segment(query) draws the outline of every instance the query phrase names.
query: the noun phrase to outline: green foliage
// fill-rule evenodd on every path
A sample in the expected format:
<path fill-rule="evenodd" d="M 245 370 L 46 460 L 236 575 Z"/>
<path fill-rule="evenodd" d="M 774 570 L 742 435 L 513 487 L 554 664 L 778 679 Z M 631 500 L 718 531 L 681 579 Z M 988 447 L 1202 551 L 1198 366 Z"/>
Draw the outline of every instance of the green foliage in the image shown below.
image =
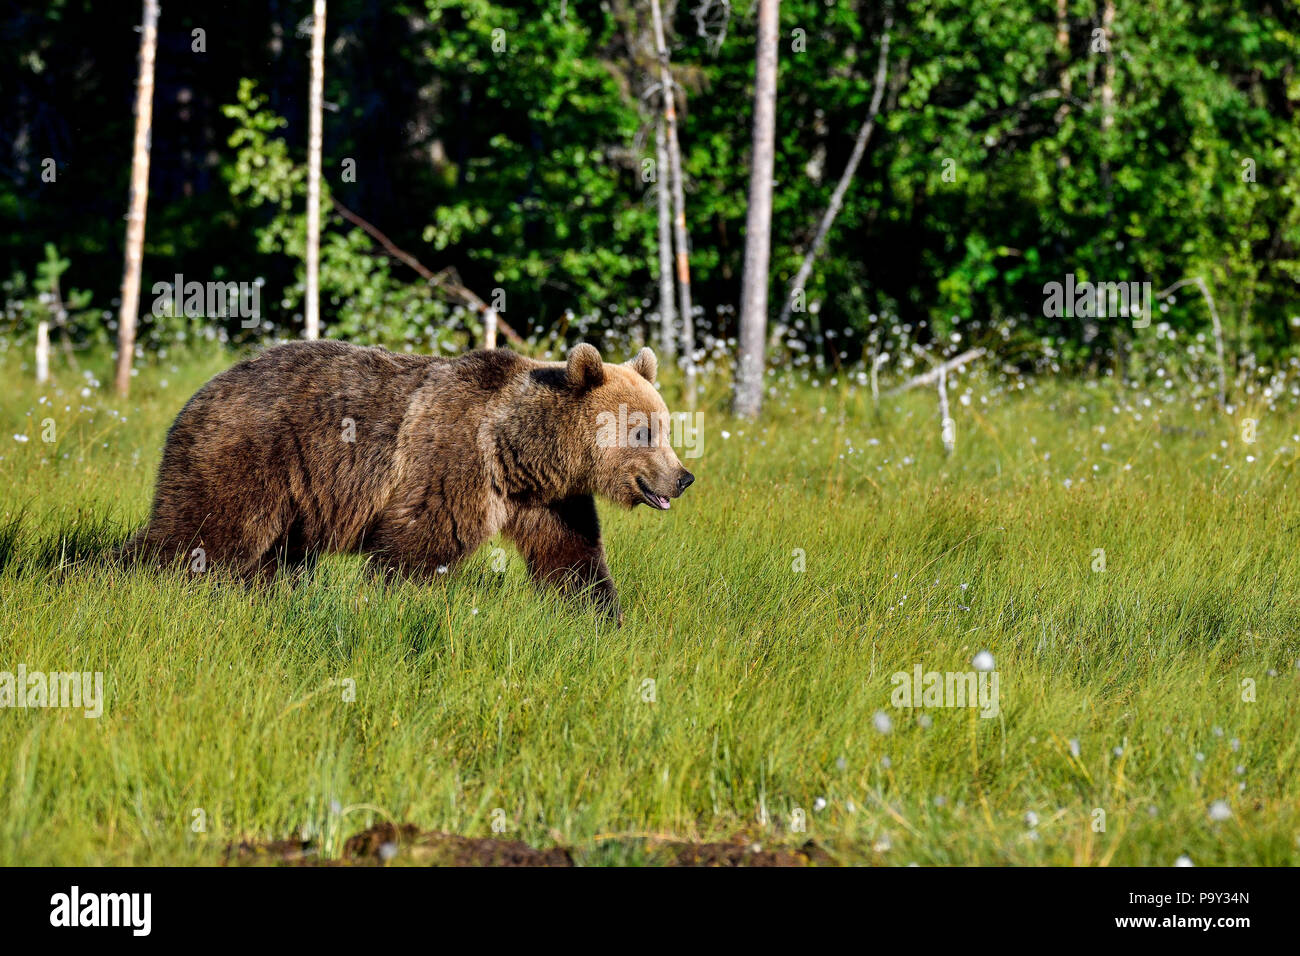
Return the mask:
<path fill-rule="evenodd" d="M 341 228 L 343 218 L 334 214 L 322 217 L 330 228 L 323 230 L 320 253 L 320 281 L 324 334 L 362 344 L 382 344 L 393 348 L 456 351 L 470 341 L 478 326 L 471 324 L 467 330 L 454 328 L 453 320 L 465 320 L 464 310 L 453 311 L 426 282 L 395 277 L 390 259 L 374 252 L 372 240 L 359 228 Z M 286 143 L 279 133 L 288 123 L 267 109 L 265 96 L 259 96 L 254 81 L 246 80 L 240 84 L 236 102 L 223 107 L 224 114 L 236 124 L 228 143 L 237 153 L 227 172 L 231 197 L 253 209 L 266 207 L 271 215 L 256 231 L 260 253 L 285 255 L 301 263 L 297 282 L 285 289 L 279 306 L 286 312 L 301 308 L 304 292 L 306 217 L 306 169 L 292 160 Z M 322 213 L 331 209 L 329 185 L 322 181 Z"/>
<path fill-rule="evenodd" d="M 937 297 L 909 276 L 910 291 L 918 305 L 927 305 L 938 335 L 951 330 L 951 319 L 1014 318 L 1032 330 L 1080 344 L 1081 323 L 1064 324 L 1041 316 L 1041 285 L 1070 273 L 1095 279 L 1150 279 L 1158 290 L 1189 274 L 1209 277 L 1239 347 L 1282 348 L 1292 341 L 1286 301 L 1294 297 L 1293 260 L 1300 233 L 1295 202 L 1300 130 L 1269 103 L 1295 96 L 1279 65 L 1296 59 L 1300 37 L 1271 14 L 1247 17 L 1232 3 L 1190 4 L 1169 0 L 1119 10 L 1106 50 L 1099 49 L 1092 4 L 1069 4 L 1070 48 L 1064 55 L 1055 45 L 1055 23 L 1041 11 L 1017 2 L 933 0 L 900 40 L 900 55 L 919 61 L 890 121 L 889 178 L 899 199 L 939 242 L 926 244 L 925 272 L 935 277 Z M 1205 328 L 1205 313 L 1194 308 L 1168 317 L 1183 330 Z M 1107 107 L 1103 91 L 1108 63 L 1114 71 L 1112 107 Z M 954 184 L 941 179 L 944 160 L 952 160 L 958 175 Z M 1102 329 L 1102 344 L 1116 341 L 1121 329 Z M 1273 316 L 1260 326 L 1255 315 L 1263 308 Z"/>
<path fill-rule="evenodd" d="M 1034 342 L 1061 364 L 1121 367 L 1140 336 L 1134 329 L 1044 316 L 1042 286 L 1067 274 L 1107 281 L 1151 281 L 1158 290 L 1188 276 L 1205 276 L 1220 306 L 1230 354 L 1285 361 L 1300 346 L 1300 128 L 1299 13 L 1294 4 L 1241 5 L 1240 0 L 1159 0 L 1120 7 L 1101 45 L 1101 0 L 1068 0 L 1062 25 L 1055 4 L 1003 0 L 782 0 L 772 267 L 773 314 L 811 239 L 868 109 L 886 13 L 894 17 L 888 85 L 875 134 L 806 290 L 809 308 L 781 338 L 794 360 L 851 363 L 870 353 L 994 345 L 1021 362 Z M 644 46 L 649 17 L 645 0 L 557 4 L 548 0 L 332 0 L 326 62 L 325 189 L 435 270 L 453 267 L 484 299 L 502 291 L 510 324 L 548 342 L 582 334 L 619 341 L 643 338 L 657 299 L 655 184 L 642 177 L 652 155 L 657 67 Z M 160 71 L 145 272 L 266 276 L 273 329 L 291 330 L 301 301 L 307 38 L 265 2 L 230 0 L 231 18 L 245 24 L 251 42 L 207 58 L 206 73 L 177 81 Z M 72 255 L 100 302 L 117 294 L 131 116 L 105 91 L 129 88 L 134 62 L 97 53 L 119 15 L 87 0 L 69 0 L 14 25 L 14 55 L 0 63 L 0 87 L 15 90 L 12 176 L 0 183 L 4 273 L 30 269 L 31 249 L 48 239 Z M 747 204 L 754 56 L 753 4 L 731 4 L 725 40 L 700 35 L 695 2 L 664 5 L 678 100 L 697 325 L 710 356 L 734 337 Z M 462 320 L 332 217 L 327 203 L 325 320 L 332 334 L 425 347 L 463 340 Z M 1184 336 L 1206 331 L 1206 312 L 1185 295 L 1161 317 Z M 164 18 L 164 30 L 187 31 L 201 14 L 181 9 Z M 56 159 L 58 183 L 41 181 L 44 159 Z M 52 71 L 47 64 L 85 61 L 97 69 Z M 335 175 L 342 161 L 356 161 L 355 182 Z M 74 137 L 64 117 L 75 115 L 86 124 Z"/>
<path fill-rule="evenodd" d="M 550 9 L 475 0 L 429 1 L 428 16 L 436 41 L 427 48 L 424 68 L 437 77 L 438 107 L 449 112 L 452 98 L 474 107 L 467 131 L 451 131 L 474 149 L 445 193 L 422 237 L 439 251 L 459 246 L 470 259 L 481 263 L 486 283 L 506 289 L 514 310 L 524 309 L 544 325 L 565 308 L 629 310 L 641 297 L 655 247 L 653 192 L 641 180 L 640 156 L 629 148 L 647 118 L 628 86 L 628 64 L 608 62 L 606 50 L 614 24 L 611 17 L 579 13 L 576 3 L 565 20 Z"/>
<path fill-rule="evenodd" d="M 71 264 L 69 259 L 60 256 L 54 244 L 46 242 L 44 259 L 35 266 L 35 278 L 30 280 L 21 272 L 16 272 L 1 286 L 4 302 L 3 320 L 4 340 L 0 340 L 0 347 L 25 347 L 34 341 L 37 326 L 40 321 L 50 321 L 52 338 L 61 338 L 67 346 L 104 345 L 110 340 L 104 312 L 91 306 L 92 291 L 72 288 L 62 289 L 60 280 Z"/>

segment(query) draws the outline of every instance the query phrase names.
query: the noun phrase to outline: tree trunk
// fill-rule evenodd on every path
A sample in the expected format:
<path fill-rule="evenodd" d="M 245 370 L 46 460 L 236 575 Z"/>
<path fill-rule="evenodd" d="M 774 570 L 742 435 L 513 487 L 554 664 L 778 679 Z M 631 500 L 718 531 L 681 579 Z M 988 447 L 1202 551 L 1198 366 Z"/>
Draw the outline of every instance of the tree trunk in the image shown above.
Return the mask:
<path fill-rule="evenodd" d="M 1101 129 L 1108 132 L 1114 124 L 1114 97 L 1115 65 L 1113 51 L 1113 26 L 1116 12 L 1113 0 L 1104 0 L 1102 18 L 1103 37 L 1106 45 L 1101 96 Z"/>
<path fill-rule="evenodd" d="M 735 413 L 742 418 L 755 418 L 760 413 L 762 401 L 769 276 L 770 236 L 775 139 L 775 112 L 778 48 L 779 0 L 758 0 L 758 40 L 756 60 L 753 149 L 746 232 L 740 320 L 740 345 L 734 404 Z"/>
<path fill-rule="evenodd" d="M 1070 54 L 1069 0 L 1057 0 L 1056 27 L 1056 48 L 1058 60 L 1058 84 L 1060 89 L 1061 101 L 1054 117 L 1058 130 L 1069 115 L 1071 107 L 1072 84 Z M 1056 161 L 1057 169 L 1062 172 L 1072 166 L 1070 157 L 1062 144 Z"/>
<path fill-rule="evenodd" d="M 142 21 L 130 198 L 126 236 L 125 265 L 119 317 L 116 388 L 119 395 L 126 396 L 129 391 L 135 344 L 136 321 L 139 305 L 143 248 L 148 191 L 152 106 L 157 39 L 157 27 L 160 11 L 158 0 L 144 0 Z"/>
<path fill-rule="evenodd" d="M 814 239 L 806 253 L 796 274 L 789 286 L 777 326 L 782 329 L 788 324 L 795 296 L 806 288 L 815 260 L 823 248 L 832 225 L 842 207 L 844 197 L 860 163 L 874 128 L 881 104 L 885 85 L 892 20 L 887 19 L 884 26 L 872 100 L 866 117 L 858 132 L 850 158 L 833 192 L 829 203 L 819 223 Z"/>
<path fill-rule="evenodd" d="M 1115 101 L 1114 87 L 1116 72 L 1113 44 L 1114 40 L 1113 28 L 1116 10 L 1113 0 L 1104 0 L 1102 14 L 1102 34 L 1105 45 L 1103 75 L 1100 97 L 1100 125 L 1102 140 L 1099 168 L 1106 203 L 1108 223 L 1113 215 L 1113 194 L 1111 168 L 1109 159 L 1112 146 L 1111 131 L 1114 123 Z"/>
<path fill-rule="evenodd" d="M 1057 0 L 1056 27 L 1056 46 L 1059 63 L 1058 72 L 1061 102 L 1055 115 L 1055 122 L 1059 126 L 1069 114 L 1072 83 L 1070 71 L 1070 39 L 1068 10 L 1069 0 Z"/>
<path fill-rule="evenodd" d="M 688 408 L 694 410 L 696 403 L 696 389 L 695 348 L 689 260 L 689 239 L 686 223 L 682 166 L 676 119 L 674 90 L 664 32 L 659 0 L 651 0 L 651 5 L 656 51 L 660 67 L 661 92 L 668 153 L 673 211 L 673 229 L 676 254 L 676 274 L 679 296 L 679 310 L 682 328 L 681 354 L 683 363 L 685 397 Z"/>
<path fill-rule="evenodd" d="M 320 233 L 320 189 L 322 137 L 324 36 L 326 15 L 326 0 L 314 0 L 312 36 L 309 115 L 308 170 L 307 187 L 305 333 L 307 340 L 319 339 L 320 331 L 319 287 Z"/>
<path fill-rule="evenodd" d="M 36 384 L 44 384 L 48 381 L 49 375 L 50 340 L 49 332 L 50 324 L 48 319 L 42 319 L 38 322 L 35 357 Z"/>
<path fill-rule="evenodd" d="M 660 114 L 656 124 L 656 163 L 655 167 L 658 213 L 659 303 L 661 334 L 661 352 L 665 358 L 672 359 L 676 353 L 675 321 L 672 238 L 671 198 L 669 194 L 667 149 L 664 119 Z"/>

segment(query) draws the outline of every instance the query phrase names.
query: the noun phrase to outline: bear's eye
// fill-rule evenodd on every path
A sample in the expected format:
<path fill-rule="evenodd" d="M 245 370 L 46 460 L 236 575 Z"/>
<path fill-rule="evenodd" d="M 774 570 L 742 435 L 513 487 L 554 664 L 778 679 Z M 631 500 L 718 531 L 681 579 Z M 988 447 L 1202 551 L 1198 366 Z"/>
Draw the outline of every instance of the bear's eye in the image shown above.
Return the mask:
<path fill-rule="evenodd" d="M 648 427 L 644 426 L 640 426 L 633 430 L 631 437 L 631 444 L 635 447 L 648 447 L 650 443 L 650 432 Z"/>

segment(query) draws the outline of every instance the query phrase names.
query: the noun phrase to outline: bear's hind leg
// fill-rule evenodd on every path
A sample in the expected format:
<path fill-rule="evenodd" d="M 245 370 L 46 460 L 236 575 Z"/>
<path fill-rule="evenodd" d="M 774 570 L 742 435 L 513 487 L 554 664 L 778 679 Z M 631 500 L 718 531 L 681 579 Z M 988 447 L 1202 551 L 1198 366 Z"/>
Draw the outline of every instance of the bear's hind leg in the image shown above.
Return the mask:
<path fill-rule="evenodd" d="M 299 518 L 289 523 L 287 531 L 261 556 L 259 571 L 263 580 L 268 583 L 273 580 L 277 572 L 283 570 L 295 586 L 312 572 L 320 555 L 320 550 L 312 545 L 305 532 L 303 519 Z"/>
<path fill-rule="evenodd" d="M 157 509 L 132 549 L 138 555 L 147 556 L 161 569 L 182 560 L 195 573 L 217 572 L 231 574 L 249 584 L 273 576 L 279 558 L 275 546 L 286 523 L 282 515 L 275 512 L 244 516 L 232 520 L 228 513 L 211 511 L 199 501 L 178 507 L 167 506 Z"/>

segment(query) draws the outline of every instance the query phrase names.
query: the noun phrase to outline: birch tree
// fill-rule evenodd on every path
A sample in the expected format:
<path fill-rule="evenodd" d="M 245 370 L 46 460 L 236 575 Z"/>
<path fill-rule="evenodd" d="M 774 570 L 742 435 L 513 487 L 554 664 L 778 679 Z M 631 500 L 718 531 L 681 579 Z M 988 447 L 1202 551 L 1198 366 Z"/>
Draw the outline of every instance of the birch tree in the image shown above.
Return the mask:
<path fill-rule="evenodd" d="M 761 410 L 768 297 L 773 175 L 775 146 L 775 110 L 778 52 L 779 0 L 758 0 L 758 43 L 756 57 L 752 160 L 742 286 L 739 354 L 734 405 L 735 414 L 745 418 L 755 418 Z"/>
<path fill-rule="evenodd" d="M 117 362 L 115 383 L 118 394 L 125 397 L 129 393 L 140 292 L 143 248 L 148 190 L 152 109 L 158 22 L 161 10 L 157 0 L 144 0 L 135 111 L 136 115 L 129 206 L 127 221 L 125 261 L 119 317 Z"/>
<path fill-rule="evenodd" d="M 658 212 L 659 304 L 661 333 L 661 351 L 667 360 L 673 358 L 676 352 L 672 235 L 671 201 L 667 176 L 668 160 L 664 118 L 661 114 L 657 119 L 655 131 L 656 151 L 656 164 L 655 168 Z"/>
<path fill-rule="evenodd" d="M 665 39 L 659 0 L 650 0 L 656 53 L 660 68 L 661 98 L 668 156 L 673 216 L 673 234 L 676 258 L 676 279 L 678 287 L 685 399 L 688 407 L 693 410 L 696 404 L 696 381 L 694 332 L 689 257 L 689 238 L 686 222 L 682 165 L 675 106 L 674 86 Z"/>
<path fill-rule="evenodd" d="M 37 267 L 39 297 L 40 303 L 48 308 L 38 318 L 35 358 L 37 384 L 45 384 L 49 378 L 50 348 L 50 332 L 52 324 L 62 326 L 65 312 L 60 287 L 60 275 L 68 265 L 67 260 L 60 258 L 54 245 L 48 242 L 45 247 L 46 259 Z"/>
<path fill-rule="evenodd" d="M 320 337 L 319 285 L 320 247 L 320 186 L 322 143 L 323 80 L 324 39 L 326 14 L 326 0 L 314 0 L 312 32 L 309 117 L 308 168 L 307 188 L 305 329 L 306 339 L 313 340 Z"/>
<path fill-rule="evenodd" d="M 37 334 L 35 350 L 35 371 L 37 384 L 44 384 L 49 380 L 50 338 L 49 334 L 50 322 L 47 317 L 42 316 L 37 322 Z"/>

